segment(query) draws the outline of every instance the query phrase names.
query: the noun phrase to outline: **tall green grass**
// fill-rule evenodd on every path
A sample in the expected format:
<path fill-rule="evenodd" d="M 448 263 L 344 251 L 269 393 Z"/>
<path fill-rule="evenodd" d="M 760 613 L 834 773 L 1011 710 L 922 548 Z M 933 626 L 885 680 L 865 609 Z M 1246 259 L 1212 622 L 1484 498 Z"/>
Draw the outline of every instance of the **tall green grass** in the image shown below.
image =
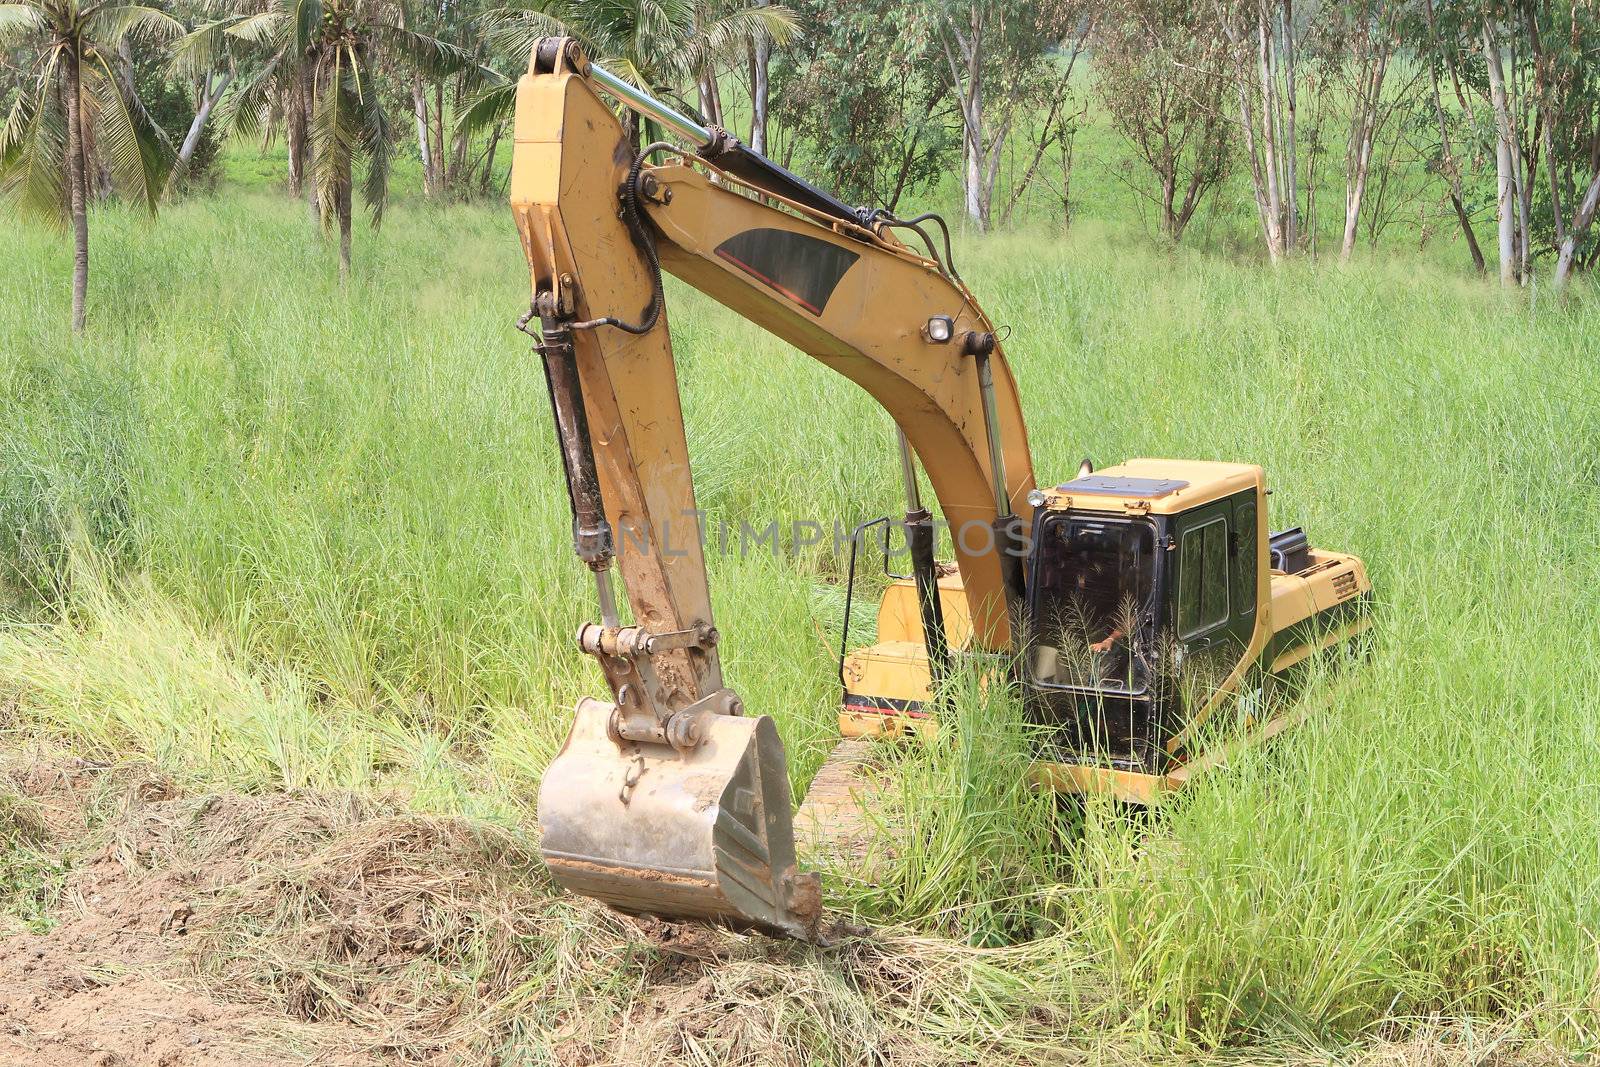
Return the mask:
<path fill-rule="evenodd" d="M 1314 685 L 1309 723 L 1142 820 L 1097 803 L 1065 814 L 1016 788 L 1015 714 L 1003 701 L 963 700 L 964 743 L 904 757 L 917 846 L 875 886 L 833 882 L 833 901 L 866 917 L 969 940 L 1036 937 L 1016 981 L 1046 1000 L 1079 988 L 1173 1049 L 1287 1041 L 1318 1046 L 1441 1019 L 1497 1020 L 1579 1047 L 1593 1043 L 1600 901 L 1600 483 L 1600 389 L 1592 372 L 1600 323 L 1587 292 L 1564 306 L 1529 303 L 1399 256 L 1342 269 L 1297 264 L 1276 272 L 1085 229 L 1063 239 L 999 238 L 960 247 L 961 270 L 1009 335 L 1041 482 L 1069 477 L 1081 456 L 1173 455 L 1259 461 L 1269 470 L 1274 524 L 1305 523 L 1317 543 L 1363 555 L 1377 587 L 1377 648 L 1359 669 Z M 495 208 L 399 206 L 381 235 L 360 238 L 349 296 L 300 207 L 265 196 L 178 204 L 153 228 L 114 211 L 97 214 L 91 331 L 79 341 L 66 335 L 67 250 L 49 234 L 5 224 L 11 291 L 0 305 L 0 527 L 10 622 L 0 631 L 0 678 L 12 737 L 53 736 L 106 757 L 151 756 L 184 780 L 259 789 L 307 785 L 399 790 L 423 808 L 524 820 L 572 703 L 601 684 L 570 643 L 591 595 L 568 547 L 566 506 L 538 367 L 511 323 L 526 303 L 526 278 L 508 216 Z M 845 525 L 896 509 L 897 473 L 890 423 L 854 387 L 681 286 L 668 293 L 702 507 L 735 523 L 839 518 Z M 775 715 L 803 785 L 832 743 L 841 561 L 815 550 L 794 561 L 761 554 L 712 561 L 728 676 L 753 710 Z"/>

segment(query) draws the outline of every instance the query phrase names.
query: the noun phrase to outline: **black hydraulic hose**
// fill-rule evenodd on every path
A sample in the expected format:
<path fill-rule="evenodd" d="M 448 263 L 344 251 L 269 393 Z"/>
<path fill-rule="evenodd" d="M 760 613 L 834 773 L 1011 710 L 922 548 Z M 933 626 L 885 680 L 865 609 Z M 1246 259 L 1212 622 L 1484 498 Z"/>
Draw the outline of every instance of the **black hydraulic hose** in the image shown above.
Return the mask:
<path fill-rule="evenodd" d="M 651 331 L 659 321 L 664 302 L 664 294 L 659 257 L 653 240 L 647 230 L 638 205 L 638 184 L 645 157 L 656 150 L 674 147 L 657 141 L 635 155 L 621 193 L 624 221 L 634 242 L 647 259 L 652 286 L 651 298 L 638 323 L 628 323 L 614 316 L 609 316 L 572 323 L 570 328 L 576 330 L 594 329 L 603 326 L 611 326 L 633 335 L 642 335 Z"/>
<path fill-rule="evenodd" d="M 915 229 L 922 234 L 918 224 L 931 221 L 938 226 L 942 234 L 945 253 L 944 258 L 944 266 L 957 281 L 962 281 L 954 265 L 950 230 L 944 218 L 936 212 L 928 212 L 905 220 L 892 220 L 896 223 Z M 925 233 L 924 240 L 928 241 Z"/>

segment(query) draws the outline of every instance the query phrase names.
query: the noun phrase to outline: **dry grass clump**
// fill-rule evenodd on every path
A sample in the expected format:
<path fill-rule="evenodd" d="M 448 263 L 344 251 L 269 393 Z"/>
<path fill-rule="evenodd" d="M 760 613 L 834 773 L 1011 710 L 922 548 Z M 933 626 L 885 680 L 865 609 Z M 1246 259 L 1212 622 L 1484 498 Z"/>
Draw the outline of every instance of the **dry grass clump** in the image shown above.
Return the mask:
<path fill-rule="evenodd" d="M 897 932 L 847 938 L 825 949 L 615 914 L 594 903 L 555 893 L 527 838 L 498 826 L 408 814 L 382 801 L 341 794 L 219 795 L 178 799 L 147 792 L 101 832 L 105 846 L 80 882 L 99 900 L 125 898 L 143 913 L 160 912 L 162 930 L 182 934 L 177 951 L 189 974 L 216 1000 L 255 1004 L 348 1034 L 349 1051 L 412 1062 L 727 1064 L 956 1064 L 980 1062 L 1061 1062 L 1068 1033 L 1079 1044 L 1101 1007 L 1080 996 L 1065 942 L 1049 940 L 990 951 Z"/>
<path fill-rule="evenodd" d="M 37 803 L 15 791 L 8 783 L 0 781 L 0 848 L 8 852 L 18 848 L 41 844 L 48 838 L 49 830 L 42 811 Z"/>
<path fill-rule="evenodd" d="M 44 807 L 21 791 L 4 775 L 0 773 L 0 931 L 16 922 L 37 924 L 59 888 L 60 859 Z"/>
<path fill-rule="evenodd" d="M 618 916 L 589 901 L 555 894 L 527 839 L 509 831 L 462 820 L 420 817 L 346 797 L 304 795 L 271 800 L 213 799 L 147 815 L 131 836 L 161 841 L 141 854 L 151 861 L 181 837 L 179 850 L 159 857 L 167 863 L 202 864 L 213 872 L 210 904 L 198 909 L 186 953 L 213 996 L 265 1002 L 299 1020 L 346 1023 L 362 1035 L 363 1050 L 410 1060 L 660 1064 L 967 1063 L 998 1056 L 1014 1061 L 1059 1048 L 1056 1017 L 1069 1003 L 1062 990 L 1030 977 L 1025 956 L 1056 951 L 1048 945 L 987 952 L 936 939 L 887 934 L 818 949 L 700 927 Z M 1034 967 L 1060 981 L 1062 967 Z"/>
<path fill-rule="evenodd" d="M 170 882 L 187 937 L 181 955 L 213 997 L 268 1005 L 298 1020 L 348 1024 L 370 1050 L 417 1060 L 449 1050 L 487 1050 L 512 1038 L 523 1020 L 517 1013 L 498 1009 L 526 983 L 565 982 L 583 947 L 565 934 L 537 861 L 514 833 L 481 824 L 404 814 L 388 803 L 347 794 L 293 793 L 263 798 L 225 794 L 137 805 L 106 832 L 106 855 L 150 895 L 150 883 Z M 583 962 L 601 964 L 591 953 Z"/>

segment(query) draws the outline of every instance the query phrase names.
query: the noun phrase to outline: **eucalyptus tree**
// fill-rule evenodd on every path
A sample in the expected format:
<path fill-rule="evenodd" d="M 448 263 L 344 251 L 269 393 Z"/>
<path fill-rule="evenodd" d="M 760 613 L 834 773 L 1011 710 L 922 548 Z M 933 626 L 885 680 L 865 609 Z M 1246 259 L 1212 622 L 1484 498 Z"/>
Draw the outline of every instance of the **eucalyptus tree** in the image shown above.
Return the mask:
<path fill-rule="evenodd" d="M 299 101 L 304 119 L 317 214 L 325 227 L 338 227 L 340 279 L 348 279 L 351 257 L 354 176 L 359 163 L 366 165 L 362 193 L 374 226 L 380 225 L 386 203 L 394 130 L 386 104 L 385 75 L 397 69 L 412 69 L 435 77 L 472 67 L 471 55 L 457 46 L 405 27 L 402 10 L 381 0 L 269 0 L 263 10 L 229 15 L 194 30 L 179 48 L 200 52 L 225 39 L 250 45 L 256 60 L 250 72 L 240 76 L 224 106 L 225 121 L 236 134 L 270 136 L 276 122 Z"/>
<path fill-rule="evenodd" d="M 1054 56 L 1080 35 L 1084 23 L 1099 16 L 1100 7 L 1077 0 L 920 0 L 935 43 L 933 65 L 947 79 L 959 113 L 963 133 L 965 206 L 967 217 L 980 231 L 990 228 L 993 204 L 1007 141 L 1031 113 L 1043 110 L 1050 99 L 1065 95 L 1069 85 L 1054 73 Z"/>
<path fill-rule="evenodd" d="M 1549 254 L 1555 259 L 1552 281 L 1560 289 L 1577 270 L 1600 263 L 1600 245 L 1592 228 L 1600 207 L 1600 13 L 1589 0 L 1436 0 L 1428 6 L 1430 44 L 1479 140 L 1489 143 L 1494 160 L 1499 273 L 1503 285 L 1530 284 L 1534 259 Z M 1479 121 L 1469 98 L 1472 94 L 1487 108 L 1488 118 Z"/>
<path fill-rule="evenodd" d="M 1114 11 L 1103 12 L 1093 35 L 1095 92 L 1112 123 L 1153 177 L 1158 188 L 1152 192 L 1144 183 L 1131 183 L 1133 190 L 1155 202 L 1161 233 L 1178 242 L 1205 196 L 1226 178 L 1232 161 L 1233 130 L 1225 114 L 1236 86 L 1227 74 L 1230 46 L 1217 21 L 1217 7 L 1178 0 L 1128 0 Z"/>
<path fill-rule="evenodd" d="M 842 10 L 831 0 L 802 0 L 795 6 L 801 21 L 796 43 L 784 51 L 772 68 L 772 95 L 781 107 L 786 132 L 784 166 L 792 165 L 788 155 L 802 148 L 800 170 L 851 202 L 895 211 L 902 197 L 935 184 L 962 143 L 950 120 L 955 105 L 949 81 L 930 60 L 934 55 L 924 16 L 915 0 L 862 0 Z"/>
<path fill-rule="evenodd" d="M 130 36 L 170 37 L 182 32 L 182 25 L 156 7 L 77 0 L 22 0 L 0 4 L 0 49 L 16 50 L 26 57 L 27 78 L 0 128 L 0 192 L 16 200 L 22 210 L 60 224 L 69 222 L 73 236 L 72 327 L 78 333 L 85 327 L 89 263 L 88 203 L 91 147 L 106 166 L 113 188 L 153 214 L 174 160 L 170 145 L 137 98 L 123 48 Z"/>

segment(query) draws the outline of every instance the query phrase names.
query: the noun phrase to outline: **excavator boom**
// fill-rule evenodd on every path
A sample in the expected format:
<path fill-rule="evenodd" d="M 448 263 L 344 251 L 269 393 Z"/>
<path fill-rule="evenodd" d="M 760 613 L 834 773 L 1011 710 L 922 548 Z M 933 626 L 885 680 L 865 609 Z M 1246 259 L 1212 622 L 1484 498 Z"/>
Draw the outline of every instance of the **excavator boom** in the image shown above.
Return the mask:
<path fill-rule="evenodd" d="M 886 409 L 924 466 L 948 522 L 979 646 L 1007 649 L 1021 557 L 1004 549 L 1027 533 L 1020 506 L 1035 485 L 1016 388 L 987 319 L 930 241 L 928 256 L 911 251 L 895 236 L 915 225 L 851 208 L 751 152 L 722 131 L 704 129 L 590 64 L 568 38 L 537 42 L 517 92 L 511 202 L 533 281 L 527 328 L 544 363 L 574 517 L 574 548 L 594 577 L 601 618 L 579 630 L 578 645 L 602 667 L 612 699 L 580 701 L 570 736 L 542 780 L 539 806 L 543 854 L 561 884 L 629 911 L 710 918 L 804 938 L 814 933 L 819 910 L 817 879 L 797 871 L 786 760 L 771 718 L 749 715 L 722 676 L 660 271 L 666 269 L 863 387 Z M 653 145 L 638 153 L 601 90 L 698 145 Z M 632 620 L 623 625 L 613 584 L 619 572 Z"/>

